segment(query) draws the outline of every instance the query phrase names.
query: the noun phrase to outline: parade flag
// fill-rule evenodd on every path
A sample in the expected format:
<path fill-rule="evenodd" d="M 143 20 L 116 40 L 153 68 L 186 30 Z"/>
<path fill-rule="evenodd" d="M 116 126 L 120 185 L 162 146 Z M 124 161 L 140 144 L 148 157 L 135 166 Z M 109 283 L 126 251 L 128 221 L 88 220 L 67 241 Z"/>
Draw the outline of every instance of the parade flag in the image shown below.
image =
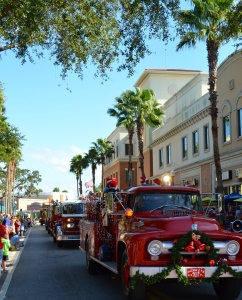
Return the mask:
<path fill-rule="evenodd" d="M 93 182 L 94 181 L 90 180 L 86 182 L 85 185 L 86 188 L 90 188 L 93 187 Z"/>

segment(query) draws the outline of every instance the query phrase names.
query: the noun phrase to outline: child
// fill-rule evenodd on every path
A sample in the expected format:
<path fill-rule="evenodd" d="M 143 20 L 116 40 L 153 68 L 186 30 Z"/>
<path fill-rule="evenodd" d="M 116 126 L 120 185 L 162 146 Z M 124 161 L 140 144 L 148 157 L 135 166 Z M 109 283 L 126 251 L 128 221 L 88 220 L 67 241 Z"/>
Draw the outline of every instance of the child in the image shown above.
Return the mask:
<path fill-rule="evenodd" d="M 7 272 L 6 267 L 6 262 L 8 258 L 10 245 L 10 242 L 7 235 L 3 235 L 5 236 L 1 239 L 2 244 L 3 242 L 2 255 L 3 253 L 2 260 L 2 268 L 3 272 Z"/>

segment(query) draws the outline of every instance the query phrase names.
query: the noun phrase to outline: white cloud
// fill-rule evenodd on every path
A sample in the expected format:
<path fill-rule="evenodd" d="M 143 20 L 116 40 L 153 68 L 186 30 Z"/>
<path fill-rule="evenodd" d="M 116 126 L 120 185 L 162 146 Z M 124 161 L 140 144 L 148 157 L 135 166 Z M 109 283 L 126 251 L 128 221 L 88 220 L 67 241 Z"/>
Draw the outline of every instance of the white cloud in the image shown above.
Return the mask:
<path fill-rule="evenodd" d="M 37 186 L 45 192 L 51 192 L 53 188 L 58 187 L 62 190 L 67 190 L 75 195 L 76 195 L 76 178 L 74 174 L 69 172 L 70 164 L 72 157 L 78 154 L 83 154 L 88 152 L 88 150 L 84 150 L 72 144 L 68 149 L 53 149 L 45 147 L 31 150 L 31 152 L 25 153 L 24 160 L 21 164 L 20 168 L 26 168 L 32 170 L 38 170 L 42 178 L 42 182 Z M 84 183 L 92 179 L 91 166 L 89 168 L 83 171 L 82 178 L 82 188 L 84 193 L 86 189 Z M 95 182 L 98 186 L 101 182 L 101 166 L 97 166 L 95 173 Z"/>

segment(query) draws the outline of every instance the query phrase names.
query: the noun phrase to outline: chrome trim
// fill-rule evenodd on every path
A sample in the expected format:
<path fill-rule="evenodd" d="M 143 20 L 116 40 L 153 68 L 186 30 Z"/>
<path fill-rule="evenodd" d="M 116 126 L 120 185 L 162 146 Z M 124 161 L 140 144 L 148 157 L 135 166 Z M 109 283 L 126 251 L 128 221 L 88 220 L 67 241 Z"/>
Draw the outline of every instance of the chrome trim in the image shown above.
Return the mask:
<path fill-rule="evenodd" d="M 217 251 L 218 249 L 217 254 L 228 254 L 227 251 L 227 247 L 228 243 L 232 241 L 233 240 L 229 240 L 225 241 L 213 241 L 214 246 Z M 174 245 L 172 241 L 161 241 L 163 246 L 162 253 L 163 254 L 171 254 L 171 251 Z M 192 255 L 195 253 L 191 252 L 187 252 L 182 250 L 179 252 L 182 254 Z M 202 255 L 206 254 L 205 250 L 200 252 L 197 252 L 196 255 Z"/>

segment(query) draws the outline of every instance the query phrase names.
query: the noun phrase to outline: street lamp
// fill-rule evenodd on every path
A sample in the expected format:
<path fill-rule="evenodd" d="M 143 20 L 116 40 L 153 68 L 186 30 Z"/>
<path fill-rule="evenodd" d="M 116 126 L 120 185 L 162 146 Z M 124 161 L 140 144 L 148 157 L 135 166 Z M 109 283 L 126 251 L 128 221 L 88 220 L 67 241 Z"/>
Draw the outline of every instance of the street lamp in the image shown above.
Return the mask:
<path fill-rule="evenodd" d="M 166 173 L 162 175 L 161 180 L 162 185 L 169 186 L 173 186 L 174 184 L 174 171 L 173 169 L 169 172 L 171 173 Z"/>

